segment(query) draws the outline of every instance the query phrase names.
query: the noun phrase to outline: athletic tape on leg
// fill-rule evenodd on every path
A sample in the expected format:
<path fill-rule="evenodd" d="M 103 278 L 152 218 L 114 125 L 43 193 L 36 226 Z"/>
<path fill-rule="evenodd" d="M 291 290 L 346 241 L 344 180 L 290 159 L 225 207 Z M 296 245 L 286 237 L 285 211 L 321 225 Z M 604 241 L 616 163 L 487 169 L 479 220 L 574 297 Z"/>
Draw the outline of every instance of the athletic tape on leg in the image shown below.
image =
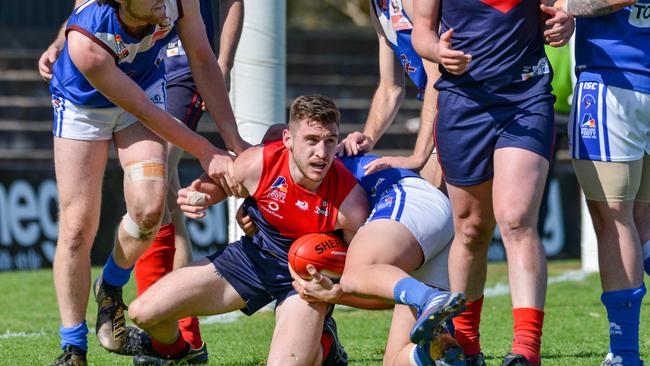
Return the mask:
<path fill-rule="evenodd" d="M 157 233 L 158 229 L 158 225 L 151 229 L 145 229 L 140 227 L 130 216 L 128 212 L 122 217 L 122 224 L 125 231 L 131 236 L 136 239 L 141 240 L 148 240 L 152 238 Z"/>
<path fill-rule="evenodd" d="M 163 161 L 155 159 L 143 160 L 130 163 L 124 166 L 124 179 L 126 183 L 132 183 L 137 181 L 148 180 L 166 182 L 166 167 Z"/>

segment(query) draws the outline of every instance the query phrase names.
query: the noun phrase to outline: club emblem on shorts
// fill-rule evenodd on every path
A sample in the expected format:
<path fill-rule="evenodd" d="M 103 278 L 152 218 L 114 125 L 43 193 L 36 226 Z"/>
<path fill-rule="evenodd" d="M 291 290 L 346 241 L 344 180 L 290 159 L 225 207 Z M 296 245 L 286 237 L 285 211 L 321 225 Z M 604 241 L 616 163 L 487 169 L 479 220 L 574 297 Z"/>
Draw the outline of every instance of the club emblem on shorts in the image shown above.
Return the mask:
<path fill-rule="evenodd" d="M 585 113 L 581 121 L 580 126 L 580 134 L 583 139 L 597 139 L 596 132 L 596 121 L 590 113 Z"/>
<path fill-rule="evenodd" d="M 393 206 L 393 197 L 391 196 L 384 196 L 378 204 L 377 203 L 376 209 L 378 210 L 391 207 Z"/>
<path fill-rule="evenodd" d="M 593 96 L 588 94 L 583 97 L 582 102 L 583 105 L 585 110 L 590 109 L 591 106 L 595 104 L 595 100 Z"/>

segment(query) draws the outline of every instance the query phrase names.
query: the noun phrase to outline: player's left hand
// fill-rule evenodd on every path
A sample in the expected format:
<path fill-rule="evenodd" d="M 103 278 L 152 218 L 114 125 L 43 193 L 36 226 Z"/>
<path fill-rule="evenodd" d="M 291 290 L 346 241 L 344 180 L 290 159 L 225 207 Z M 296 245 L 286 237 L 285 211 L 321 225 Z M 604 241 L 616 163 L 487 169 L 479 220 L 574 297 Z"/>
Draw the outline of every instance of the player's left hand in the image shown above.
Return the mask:
<path fill-rule="evenodd" d="M 413 156 L 403 157 L 404 156 L 390 157 L 386 156 L 375 160 L 364 166 L 365 175 L 367 175 L 383 170 L 390 168 L 402 168 L 411 170 L 417 172 L 421 169 L 423 164 L 418 163 Z"/>
<path fill-rule="evenodd" d="M 43 53 L 40 57 L 38 61 L 38 66 L 39 72 L 44 81 L 50 82 L 52 78 L 52 67 L 54 63 L 57 59 L 59 55 L 61 50 L 54 46 L 49 46 Z"/>
<path fill-rule="evenodd" d="M 196 178 L 189 187 L 183 188 L 178 191 L 177 204 L 178 202 L 180 208 L 187 217 L 195 219 L 203 218 L 206 214 L 209 202 L 212 198 L 208 194 L 201 192 L 201 181 Z"/>
<path fill-rule="evenodd" d="M 312 280 L 306 280 L 297 275 L 289 264 L 289 269 L 293 280 L 292 284 L 294 288 L 298 293 L 301 298 L 308 302 L 321 302 L 336 303 L 342 295 L 342 291 L 339 285 L 333 283 L 331 279 L 320 274 L 313 265 L 307 265 L 307 270 L 312 277 Z"/>
<path fill-rule="evenodd" d="M 574 17 L 557 8 L 543 4 L 540 4 L 540 10 L 549 18 L 545 20 L 544 29 L 544 39 L 546 43 L 553 47 L 560 47 L 566 44 L 571 37 L 575 29 L 575 22 Z"/>
<path fill-rule="evenodd" d="M 253 237 L 255 233 L 259 230 L 257 226 L 249 215 L 245 211 L 242 204 L 240 205 L 236 213 L 236 221 L 239 226 L 243 231 L 245 235 L 249 237 Z"/>
<path fill-rule="evenodd" d="M 367 152 L 371 150 L 374 145 L 369 137 L 358 131 L 353 131 L 346 136 L 337 146 L 336 153 L 337 156 L 354 156 L 360 153 Z"/>

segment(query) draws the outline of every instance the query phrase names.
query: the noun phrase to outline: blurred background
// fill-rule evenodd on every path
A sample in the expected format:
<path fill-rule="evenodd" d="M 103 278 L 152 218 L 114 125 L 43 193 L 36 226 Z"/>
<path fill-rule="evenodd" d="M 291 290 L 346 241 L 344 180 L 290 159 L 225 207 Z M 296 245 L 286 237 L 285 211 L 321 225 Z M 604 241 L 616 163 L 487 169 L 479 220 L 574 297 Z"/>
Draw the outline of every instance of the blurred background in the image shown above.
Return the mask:
<path fill-rule="evenodd" d="M 23 0 L 19 1 L 0 1 L 0 271 L 51 267 L 57 235 L 57 197 L 52 156 L 52 109 L 47 84 L 40 77 L 37 70 L 37 58 L 55 37 L 58 30 L 71 11 L 74 1 Z M 378 80 L 377 39 L 369 21 L 367 0 L 286 0 L 286 109 L 296 95 L 321 94 L 334 98 L 342 113 L 341 137 L 352 131 L 362 128 Z M 569 159 L 566 140 L 567 104 L 571 92 L 570 87 L 555 86 L 559 94 L 556 118 L 556 152 L 540 222 L 543 243 L 550 258 L 580 258 L 580 193 Z M 114 230 L 125 210 L 122 197 L 122 172 L 113 155 L 105 174 L 101 223 L 92 252 L 93 264 L 104 263 L 113 244 Z M 375 148 L 379 155 L 408 155 L 413 148 L 419 121 L 420 102 L 415 99 L 416 89 L 407 80 L 407 95 L 394 123 Z M 200 256 L 228 242 L 226 204 L 211 207 L 207 219 L 188 223 L 194 251 Z M 570 52 L 566 49 L 549 55 L 556 70 L 556 80 L 569 79 L 570 67 L 566 68 Z M 179 168 L 183 185 L 201 173 L 200 166 L 187 155 Z M 214 124 L 205 113 L 198 130 L 216 144 L 220 143 Z M 496 230 L 490 253 L 490 260 L 505 260 L 505 254 Z M 219 11 L 218 6 L 213 6 L 215 14 Z"/>

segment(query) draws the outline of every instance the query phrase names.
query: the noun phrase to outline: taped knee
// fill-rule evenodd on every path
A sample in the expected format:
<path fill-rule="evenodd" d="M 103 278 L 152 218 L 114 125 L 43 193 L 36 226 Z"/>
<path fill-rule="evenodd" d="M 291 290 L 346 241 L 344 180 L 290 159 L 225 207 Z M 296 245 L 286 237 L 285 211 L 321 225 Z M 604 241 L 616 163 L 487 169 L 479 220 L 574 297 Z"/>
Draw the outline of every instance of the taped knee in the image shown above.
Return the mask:
<path fill-rule="evenodd" d="M 142 160 L 129 163 L 124 166 L 124 179 L 125 183 L 132 183 L 145 180 L 167 182 L 166 173 L 166 164 L 162 160 L 154 159 Z"/>
<path fill-rule="evenodd" d="M 122 217 L 122 225 L 125 231 L 131 236 L 136 239 L 141 240 L 149 240 L 154 237 L 157 233 L 159 225 L 156 225 L 152 228 L 148 229 L 140 227 L 131 217 L 128 212 Z"/>

